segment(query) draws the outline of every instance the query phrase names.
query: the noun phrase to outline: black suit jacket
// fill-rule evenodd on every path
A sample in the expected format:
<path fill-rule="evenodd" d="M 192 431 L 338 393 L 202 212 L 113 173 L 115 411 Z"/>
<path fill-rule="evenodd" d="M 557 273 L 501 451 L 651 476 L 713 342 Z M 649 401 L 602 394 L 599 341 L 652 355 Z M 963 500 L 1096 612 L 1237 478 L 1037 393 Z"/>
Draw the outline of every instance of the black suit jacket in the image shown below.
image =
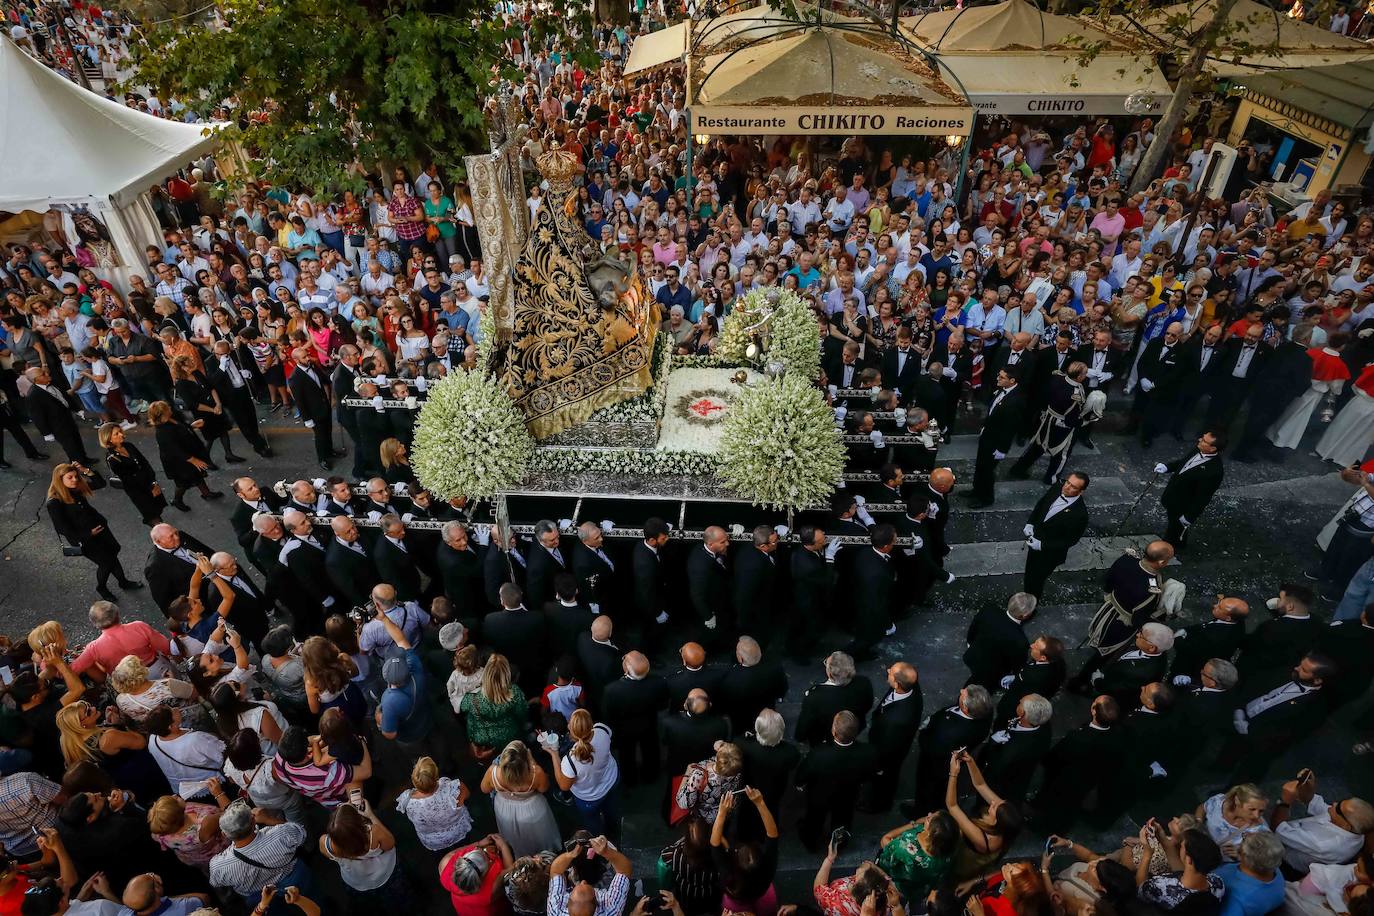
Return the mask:
<path fill-rule="evenodd" d="M 1329 710 L 1329 694 L 1322 688 L 1295 696 L 1249 720 L 1248 738 L 1255 752 L 1265 752 L 1272 753 L 1290 746 L 1303 738 L 1322 725 Z"/>
<path fill-rule="evenodd" d="M 1224 343 L 1214 346 L 1206 367 L 1201 366 L 1204 347 L 1202 334 L 1198 334 L 1183 345 L 1180 357 L 1180 362 L 1183 382 L 1187 389 L 1202 392 L 1209 392 L 1213 390 L 1221 370 Z M 1310 360 L 1307 371 L 1310 376 Z"/>
<path fill-rule="evenodd" d="M 642 539 L 634 544 L 631 560 L 633 580 L 634 607 L 639 617 L 644 621 L 653 620 L 666 609 L 662 551 L 656 553 Z"/>
<path fill-rule="evenodd" d="M 853 626 L 854 638 L 872 645 L 880 641 L 892 621 L 897 599 L 896 581 L 897 569 L 896 550 L 888 554 L 885 560 L 870 546 L 857 545 L 853 554 L 851 569 L 852 577 L 852 590 L 855 612 Z"/>
<path fill-rule="evenodd" d="M 530 606 L 540 606 L 554 598 L 554 577 L 559 573 L 572 571 L 567 565 L 560 565 L 545 547 L 536 542 L 529 545 L 525 551 L 527 562 L 526 583 L 524 591 L 525 603 Z M 559 552 L 564 564 L 568 563 L 569 550 L 560 543 Z"/>
<path fill-rule="evenodd" d="M 823 611 L 829 608 L 830 598 L 834 588 L 836 576 L 834 566 L 826 561 L 823 552 L 819 553 L 799 547 L 791 552 L 789 562 L 792 584 L 793 601 L 797 608 L 798 615 L 804 620 L 820 618 Z"/>
<path fill-rule="evenodd" d="M 983 451 L 992 450 L 1008 454 L 1022 425 L 1026 408 L 1026 394 L 1024 386 L 1018 384 L 994 409 L 990 408 L 979 437 L 979 449 Z"/>
<path fill-rule="evenodd" d="M 421 579 L 414 552 L 417 548 L 410 538 L 403 539 L 405 549 L 398 547 L 385 537 L 378 537 L 372 549 L 373 561 L 381 581 L 395 586 L 398 601 L 418 601 L 421 596 Z"/>
<path fill-rule="evenodd" d="M 874 708 L 869 726 L 868 741 L 879 753 L 879 767 L 885 771 L 891 768 L 899 768 L 911 748 L 921 724 L 923 711 L 923 695 L 918 683 L 907 698 L 882 705 L 888 694 L 879 699 Z"/>
<path fill-rule="evenodd" d="M 795 736 L 797 740 L 815 746 L 830 741 L 834 714 L 846 710 L 852 712 L 859 720 L 860 728 L 864 725 L 874 697 L 871 681 L 863 675 L 856 675 L 847 685 L 834 685 L 824 682 L 813 685 L 804 696 L 796 724 Z"/>
<path fill-rule="evenodd" d="M 364 605 L 369 600 L 372 587 L 383 581 L 370 555 L 360 555 L 343 542 L 336 538 L 326 547 L 325 564 L 331 582 L 344 599 L 353 606 Z"/>
<path fill-rule="evenodd" d="M 1165 680 L 1168 658 L 1164 653 L 1154 656 L 1136 655 L 1131 651 L 1107 664 L 1103 669 L 1103 676 L 1096 686 L 1096 692 L 1110 694 L 1126 709 L 1138 704 L 1140 689 L 1147 684 Z"/>
<path fill-rule="evenodd" d="M 614 568 L 584 544 L 579 542 L 571 548 L 571 572 L 578 579 L 579 597 L 590 602 L 596 603 L 603 614 L 613 614 L 619 611 L 621 591 L 618 582 L 618 569 Z M 609 557 L 609 553 L 603 545 L 602 551 Z"/>
<path fill-rule="evenodd" d="M 482 622 L 482 641 L 494 651 L 504 655 L 519 671 L 518 680 L 527 695 L 537 695 L 545 683 L 549 661 L 548 656 L 548 634 L 546 620 L 543 614 L 527 609 L 497 611 L 487 615 Z M 529 693 L 532 687 L 535 693 Z"/>
<path fill-rule="evenodd" d="M 490 544 L 485 547 L 483 559 L 484 591 L 489 608 L 500 608 L 499 589 L 501 585 L 513 581 L 523 589 L 527 580 L 527 565 L 507 555 L 509 552 Z M 519 542 L 514 549 L 522 558 L 527 554 L 528 546 Z M 525 601 L 529 602 L 528 593 Z"/>
<path fill-rule="evenodd" d="M 999 371 L 1005 369 L 1021 383 L 1018 388 L 1030 389 L 1037 366 L 1037 354 L 1030 348 L 1021 351 L 1016 363 L 1008 369 L 1011 356 L 1011 345 L 998 346 L 984 370 L 984 380 L 995 380 Z M 991 385 L 989 391 L 995 389 L 995 385 Z"/>
<path fill-rule="evenodd" d="M 227 618 L 249 641 L 257 645 L 271 627 L 268 615 L 269 605 L 264 588 L 252 580 L 246 569 L 240 568 L 234 579 L 225 581 L 234 597 Z M 204 577 L 202 598 L 208 611 L 214 611 L 223 599 L 210 577 Z"/>
<path fill-rule="evenodd" d="M 1182 345 L 1174 345 L 1166 350 L 1162 336 L 1145 344 L 1137 369 L 1139 378 L 1149 380 L 1153 386 L 1148 393 L 1150 397 L 1158 399 L 1173 399 L 1182 389 L 1188 375 Z"/>
<path fill-rule="evenodd" d="M 719 560 L 707 551 L 703 545 L 699 544 L 692 547 L 688 553 L 687 566 L 688 588 L 693 609 L 701 621 L 729 617 L 731 588 L 728 556 Z"/>
<path fill-rule="evenodd" d="M 350 409 L 344 406 L 343 400 L 357 396 L 355 390 L 358 378 L 358 371 L 340 363 L 335 368 L 331 377 L 331 385 L 338 402 L 336 415 L 341 425 L 346 427 L 354 425 L 351 420 Z"/>
<path fill-rule="evenodd" d="M 282 498 L 270 490 L 261 490 L 262 497 L 258 504 L 249 504 L 238 498 L 234 499 L 234 507 L 230 516 L 230 522 L 236 536 L 237 541 L 245 550 L 249 550 L 257 535 L 252 526 L 252 517 L 259 512 L 269 512 L 274 513 L 280 510 L 284 502 Z"/>
<path fill-rule="evenodd" d="M 1058 485 L 1051 487 L 1039 500 L 1027 520 L 1034 528 L 1034 536 L 1041 541 L 1041 552 L 1046 560 L 1052 561 L 1057 566 L 1066 560 L 1069 549 L 1080 541 L 1088 527 L 1088 510 L 1084 499 L 1081 495 L 1068 506 L 1047 520 L 1045 516 L 1062 492 Z"/>
<path fill-rule="evenodd" d="M 868 743 L 857 741 L 842 747 L 830 742 L 814 747 L 796 770 L 795 784 L 806 789 L 806 801 L 808 808 L 827 806 L 833 809 L 844 806 L 852 807 L 857 800 L 860 786 L 878 771 L 880 764 L 880 752 Z"/>
<path fill-rule="evenodd" d="M 1259 688 L 1254 679 L 1266 679 L 1272 674 L 1286 671 L 1296 665 L 1307 652 L 1317 647 L 1327 628 L 1324 620 L 1315 614 L 1302 619 L 1284 615 L 1264 621 L 1243 640 L 1237 666 L 1242 682 L 1246 684 L 1246 693 L 1252 696 L 1251 688 Z"/>
<path fill-rule="evenodd" d="M 588 630 L 578 636 L 576 654 L 582 671 L 589 704 L 594 709 L 599 710 L 602 692 L 606 686 L 622 676 L 622 651 L 619 647 L 595 642 Z"/>
<path fill-rule="evenodd" d="M 158 607 L 165 612 L 173 600 L 187 594 L 195 567 L 194 562 L 187 562 L 155 546 L 149 552 L 149 558 L 144 570 L 144 577 L 149 586 L 150 592 Z M 181 546 L 193 554 L 200 553 L 209 556 L 215 551 L 184 531 L 180 535 Z"/>
<path fill-rule="evenodd" d="M 658 714 L 668 708 L 668 686 L 661 676 L 652 673 L 638 681 L 623 677 L 607 685 L 603 691 L 601 712 L 602 718 L 616 737 L 625 737 L 655 733 L 658 727 Z"/>
<path fill-rule="evenodd" d="M 44 435 L 53 435 L 60 440 L 65 440 L 77 443 L 81 441 L 79 431 L 69 402 L 64 398 L 53 397 L 46 389 L 33 384 L 25 398 L 25 404 L 30 418 L 38 432 Z M 55 381 L 53 387 L 57 387 Z"/>
<path fill-rule="evenodd" d="M 1332 706 L 1360 698 L 1366 691 L 1374 674 L 1374 669 L 1367 661 L 1374 656 L 1374 628 L 1363 625 L 1359 620 L 1337 621 L 1322 631 L 1318 641 L 1318 646 L 1336 662 L 1336 672 L 1328 684 Z"/>
<path fill-rule="evenodd" d="M 724 672 L 720 680 L 718 702 L 731 719 L 733 729 L 738 735 L 753 730 L 755 718 L 763 708 L 775 708 L 786 695 L 788 688 L 788 677 L 782 666 L 765 661 L 753 666 L 746 667 L 737 664 Z"/>
<path fill-rule="evenodd" d="M 677 711 L 661 721 L 661 734 L 668 772 L 673 775 L 682 774 L 688 765 L 714 757 L 714 743 L 719 740 L 729 740 L 731 736 L 730 722 L 725 716 L 711 713 L 700 716 L 692 716 L 684 711 Z"/>
<path fill-rule="evenodd" d="M 1015 675 L 1010 687 L 1006 688 L 998 702 L 995 721 L 1005 721 L 1015 716 L 1020 699 L 1029 694 L 1038 694 L 1048 699 L 1052 698 L 1063 685 L 1067 677 L 1067 665 L 1062 657 L 1041 663 L 1031 663 L 1028 655 L 1026 661 Z"/>
<path fill-rule="evenodd" d="M 1009 740 L 1003 745 L 990 740 L 984 744 L 980 755 L 983 772 L 988 784 L 1000 795 L 1009 801 L 1020 801 L 1024 800 L 1033 773 L 1049 751 L 1053 741 L 1051 728 L 1048 723 L 1032 730 L 1007 729 Z"/>
<path fill-rule="evenodd" d="M 830 358 L 826 360 L 823 366 L 828 384 L 833 384 L 839 388 L 852 387 L 859 387 L 859 377 L 866 366 L 865 360 L 857 358 L 853 364 L 854 369 L 849 387 L 844 384 L 843 375 L 844 367 L 842 353 L 834 353 Z"/>
<path fill-rule="evenodd" d="M 1125 734 L 1123 728 L 1117 725 L 1102 729 L 1087 724 L 1071 732 L 1054 744 L 1043 758 L 1044 780 L 1037 794 L 1037 799 L 1043 799 L 1053 805 L 1062 799 L 1079 799 L 1088 795 L 1090 791 L 1103 785 L 1120 766 L 1125 748 Z"/>
<path fill-rule="evenodd" d="M 1231 662 L 1247 633 L 1244 620 L 1234 623 L 1214 619 L 1183 628 L 1184 636 L 1175 640 L 1171 675 L 1186 675 L 1197 683 L 1203 666 L 1213 657 Z"/>
<path fill-rule="evenodd" d="M 922 370 L 922 359 L 914 347 L 909 347 L 903 367 L 898 372 L 898 348 L 893 346 L 883 353 L 881 369 L 884 387 L 900 392 L 902 403 L 909 403 Z"/>
<path fill-rule="evenodd" d="M 722 699 L 720 685 L 726 670 L 714 665 L 708 664 L 694 670 L 680 666 L 666 678 L 670 696 L 670 708 L 674 711 L 680 710 L 692 690 L 701 689 L 705 691 L 712 702 L 719 710 L 724 711 L 725 705 Z"/>
<path fill-rule="evenodd" d="M 290 542 L 300 539 L 289 536 L 282 541 L 282 550 L 291 549 L 286 553 L 285 565 L 295 583 L 297 594 L 316 608 L 322 608 L 328 598 L 338 602 L 341 597 L 330 580 L 326 564 L 326 557 L 324 547 L 317 549 L 304 541 L 293 547 Z"/>
<path fill-rule="evenodd" d="M 288 387 L 303 419 L 318 422 L 328 421 L 330 417 L 330 399 L 327 387 L 327 382 L 320 367 L 316 366 L 311 368 L 317 381 L 313 381 L 298 367 L 288 381 Z"/>
<path fill-rule="evenodd" d="M 1216 455 L 1185 472 L 1181 469 L 1193 455 L 1189 454 L 1166 465 L 1172 476 L 1161 494 L 1160 503 L 1171 516 L 1182 516 L 1195 523 L 1221 484 L 1224 472 L 1221 455 Z"/>
<path fill-rule="evenodd" d="M 578 639 L 581 634 L 589 631 L 596 616 L 584 599 L 579 599 L 576 603 L 570 606 L 554 601 L 546 603 L 544 610 L 548 631 L 551 650 L 555 660 L 563 655 L 576 656 Z"/>
<path fill-rule="evenodd" d="M 771 811 L 781 810 L 781 803 L 791 779 L 792 774 L 802 757 L 801 750 L 794 744 L 785 740 L 774 746 L 765 746 L 752 739 L 738 741 L 744 757 L 744 783 L 758 789 L 763 795 Z"/>
<path fill-rule="evenodd" d="M 435 550 L 436 570 L 443 584 L 444 594 L 452 601 L 456 616 L 468 618 L 481 618 L 488 610 L 485 593 L 484 551 L 490 550 L 470 541 L 467 551 L 456 551 L 441 539 Z"/>
<path fill-rule="evenodd" d="M 1105 352 L 1101 367 L 1102 372 L 1111 373 L 1112 377 L 1105 382 L 1099 382 L 1091 378 L 1085 380 L 1084 385 L 1088 391 L 1103 389 L 1110 387 L 1111 383 L 1120 379 L 1126 354 L 1122 351 L 1110 346 Z M 1094 368 L 1094 348 L 1090 342 L 1079 347 L 1074 354 L 1074 360 L 1083 362 L 1089 369 Z"/>
<path fill-rule="evenodd" d="M 1243 337 L 1233 337 L 1225 343 L 1217 378 L 1219 384 L 1225 386 L 1234 393 L 1247 393 L 1266 372 L 1266 365 L 1271 353 L 1270 349 L 1262 344 L 1257 346 L 1249 364 L 1245 378 L 1238 378 L 1233 375 L 1244 346 Z M 1310 381 L 1310 364 L 1308 370 Z"/>
<path fill-rule="evenodd" d="M 754 637 L 764 644 L 768 638 L 767 629 L 773 618 L 775 597 L 782 568 L 782 559 L 776 551 L 769 556 L 751 544 L 739 547 L 734 553 L 733 573 L 731 577 L 732 596 L 731 603 L 735 611 L 741 632 Z"/>
<path fill-rule="evenodd" d="M 1001 678 L 1020 669 L 1027 657 L 1029 641 L 1022 625 L 1011 619 L 1005 609 L 994 605 L 982 609 L 970 624 L 966 636 L 967 646 L 962 658 L 970 673 L 970 682 L 979 684 L 993 691 L 999 689 Z"/>
<path fill-rule="evenodd" d="M 918 753 L 919 759 L 918 786 L 937 787 L 936 794 L 943 798 L 943 785 L 947 775 L 949 759 L 952 752 L 962 747 L 972 751 L 987 739 L 991 728 L 991 718 L 970 719 L 955 711 L 958 707 L 947 707 L 932 714 L 918 735 Z"/>

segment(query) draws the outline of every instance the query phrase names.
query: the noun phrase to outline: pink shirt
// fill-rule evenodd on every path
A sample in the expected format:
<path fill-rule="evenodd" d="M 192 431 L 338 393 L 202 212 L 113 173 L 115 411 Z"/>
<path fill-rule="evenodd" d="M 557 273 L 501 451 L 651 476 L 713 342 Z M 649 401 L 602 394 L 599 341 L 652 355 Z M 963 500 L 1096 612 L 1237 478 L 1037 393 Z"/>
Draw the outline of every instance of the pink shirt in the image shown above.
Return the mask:
<path fill-rule="evenodd" d="M 1115 217 L 1110 216 L 1104 211 L 1098 213 L 1093 219 L 1089 228 L 1099 231 L 1103 239 L 1104 247 L 1104 254 L 1109 256 L 1115 254 L 1117 247 L 1117 240 L 1125 229 L 1125 219 L 1119 211 Z"/>
<path fill-rule="evenodd" d="M 666 265 L 674 263 L 676 259 L 676 246 L 673 242 L 669 242 L 666 246 L 655 243 L 652 248 L 655 261 L 662 264 Z"/>
<path fill-rule="evenodd" d="M 74 672 L 81 674 L 98 665 L 107 673 L 113 670 L 123 658 L 129 655 L 135 655 L 146 665 L 151 665 L 159 653 L 165 655 L 170 654 L 170 640 L 144 622 L 135 621 L 128 623 L 120 623 L 103 630 L 97 638 L 88 644 L 72 665 Z"/>

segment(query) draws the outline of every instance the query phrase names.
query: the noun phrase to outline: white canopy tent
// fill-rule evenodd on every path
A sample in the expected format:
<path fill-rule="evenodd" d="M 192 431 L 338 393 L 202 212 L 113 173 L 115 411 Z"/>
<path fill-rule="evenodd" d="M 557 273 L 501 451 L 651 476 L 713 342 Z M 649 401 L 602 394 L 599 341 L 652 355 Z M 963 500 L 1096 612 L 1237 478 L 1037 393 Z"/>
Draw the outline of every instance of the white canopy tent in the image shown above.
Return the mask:
<path fill-rule="evenodd" d="M 217 124 L 189 124 L 157 118 L 129 108 L 73 84 L 23 52 L 7 38 L 0 38 L 0 161 L 8 166 L 0 172 L 0 211 L 45 213 L 57 205 L 82 205 L 106 225 L 120 265 L 95 271 L 123 288 L 129 272 L 142 270 L 144 245 L 161 243 L 161 234 L 147 195 L 148 188 L 214 147 Z"/>
<path fill-rule="evenodd" d="M 1007 0 L 987 6 L 969 6 L 902 18 L 901 25 L 914 42 L 930 50 L 956 83 L 962 86 L 979 113 L 1011 115 L 1038 114 L 1125 114 L 1125 99 L 1134 94 L 1145 94 L 1162 101 L 1172 92 L 1158 67 L 1129 43 L 1070 18 L 1041 11 L 1026 0 Z M 1085 63 L 1078 61 L 1083 47 L 1105 43 L 1094 59 Z"/>
<path fill-rule="evenodd" d="M 828 10 L 817 11 L 814 6 L 801 3 L 795 5 L 802 18 L 790 18 L 766 3 L 710 19 L 684 20 L 657 31 L 640 36 L 634 41 L 624 73 L 629 76 L 641 71 L 681 62 L 685 53 L 690 51 L 696 56 L 712 53 L 728 45 L 761 40 L 796 32 L 821 22 L 855 22 L 859 20 Z"/>

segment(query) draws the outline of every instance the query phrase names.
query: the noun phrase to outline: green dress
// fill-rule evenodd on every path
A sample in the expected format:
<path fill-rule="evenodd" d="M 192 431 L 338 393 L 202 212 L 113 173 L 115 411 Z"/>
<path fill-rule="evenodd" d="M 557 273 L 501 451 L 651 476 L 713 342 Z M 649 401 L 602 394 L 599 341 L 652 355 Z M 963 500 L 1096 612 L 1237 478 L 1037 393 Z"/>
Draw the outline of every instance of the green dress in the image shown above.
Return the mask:
<path fill-rule="evenodd" d="M 524 736 L 527 719 L 527 705 L 525 696 L 519 687 L 513 685 L 511 700 L 502 706 L 494 704 L 479 692 L 467 694 L 463 699 L 461 710 L 467 717 L 467 729 L 470 742 L 476 745 L 499 750 L 512 741 Z"/>
<path fill-rule="evenodd" d="M 433 220 L 442 217 L 452 217 L 454 213 L 454 203 L 448 196 L 441 196 L 437 204 L 426 197 L 423 206 L 425 214 Z M 441 238 L 451 238 L 456 235 L 457 227 L 455 223 L 447 220 L 435 223 Z"/>
<path fill-rule="evenodd" d="M 919 844 L 918 837 L 924 830 L 924 824 L 918 824 L 895 838 L 882 849 L 877 860 L 877 865 L 889 875 L 908 902 L 923 900 L 934 887 L 938 886 L 950 870 L 952 862 L 951 857 L 937 857 L 930 854 Z"/>

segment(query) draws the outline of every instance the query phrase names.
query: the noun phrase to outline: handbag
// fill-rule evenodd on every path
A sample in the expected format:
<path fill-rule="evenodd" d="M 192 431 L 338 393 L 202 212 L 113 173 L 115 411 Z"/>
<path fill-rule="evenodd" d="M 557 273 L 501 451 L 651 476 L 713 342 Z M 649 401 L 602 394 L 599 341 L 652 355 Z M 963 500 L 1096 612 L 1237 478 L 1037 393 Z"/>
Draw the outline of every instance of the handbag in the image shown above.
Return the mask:
<path fill-rule="evenodd" d="M 440 237 L 440 231 L 437 225 L 433 223 L 427 225 L 425 232 L 425 237 L 428 242 L 433 243 L 437 242 Z"/>

